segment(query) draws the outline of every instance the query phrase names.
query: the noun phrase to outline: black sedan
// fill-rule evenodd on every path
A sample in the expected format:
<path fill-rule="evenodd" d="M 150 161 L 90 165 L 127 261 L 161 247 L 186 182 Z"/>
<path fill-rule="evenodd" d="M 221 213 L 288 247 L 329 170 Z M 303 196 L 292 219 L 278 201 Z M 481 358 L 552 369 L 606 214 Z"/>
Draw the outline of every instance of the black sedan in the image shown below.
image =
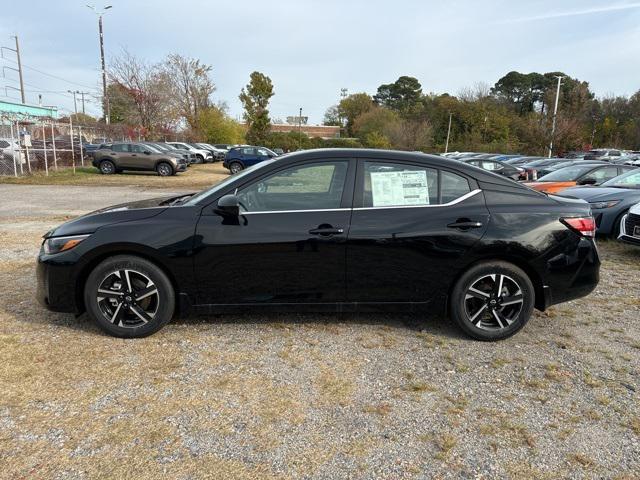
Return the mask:
<path fill-rule="evenodd" d="M 106 208 L 65 223 L 46 234 L 37 263 L 37 298 L 50 310 L 79 313 L 86 310 L 103 330 L 118 337 L 140 337 L 155 333 L 175 315 L 257 309 L 351 312 L 361 310 L 420 311 L 432 314 L 448 314 L 469 336 L 487 341 L 510 337 L 524 326 L 534 310 L 589 294 L 598 284 L 600 262 L 593 238 L 595 227 L 588 203 L 541 194 L 505 178 L 461 162 L 428 155 L 378 150 L 327 149 L 307 151 L 267 160 L 197 194 L 138 202 Z"/>
<path fill-rule="evenodd" d="M 526 172 L 523 168 L 517 167 L 501 161 L 493 160 L 479 159 L 475 157 L 471 157 L 473 158 L 461 160 L 464 162 L 506 177 L 515 181 L 528 179 Z"/>

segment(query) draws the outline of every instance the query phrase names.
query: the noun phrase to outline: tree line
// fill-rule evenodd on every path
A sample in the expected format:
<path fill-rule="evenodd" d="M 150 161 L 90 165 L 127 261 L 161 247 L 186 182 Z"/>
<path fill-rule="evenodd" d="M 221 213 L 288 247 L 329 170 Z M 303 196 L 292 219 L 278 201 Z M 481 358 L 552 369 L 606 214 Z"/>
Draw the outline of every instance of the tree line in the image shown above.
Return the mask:
<path fill-rule="evenodd" d="M 313 139 L 295 131 L 287 133 L 270 132 L 269 102 L 276 92 L 271 79 L 262 72 L 253 72 L 239 94 L 243 109 L 243 125 L 230 117 L 226 103 L 213 101 L 215 86 L 212 67 L 192 58 L 172 53 L 157 63 L 149 63 L 124 50 L 109 64 L 107 89 L 111 124 L 133 126 L 145 139 L 179 135 L 184 138 L 213 143 L 250 143 L 288 150 L 329 146 L 388 148 L 436 152 L 444 150 L 451 119 L 449 150 L 462 150 L 543 154 L 549 143 L 558 76 L 562 76 L 553 148 L 558 153 L 600 146 L 640 149 L 640 90 L 630 97 L 614 96 L 596 97 L 586 82 L 560 72 L 534 73 L 508 72 L 492 86 L 481 83 L 463 89 L 455 95 L 426 93 L 418 79 L 403 75 L 394 82 L 380 85 L 373 95 L 363 92 L 350 94 L 326 110 L 323 124 L 341 126 L 341 138 L 331 140 Z"/>

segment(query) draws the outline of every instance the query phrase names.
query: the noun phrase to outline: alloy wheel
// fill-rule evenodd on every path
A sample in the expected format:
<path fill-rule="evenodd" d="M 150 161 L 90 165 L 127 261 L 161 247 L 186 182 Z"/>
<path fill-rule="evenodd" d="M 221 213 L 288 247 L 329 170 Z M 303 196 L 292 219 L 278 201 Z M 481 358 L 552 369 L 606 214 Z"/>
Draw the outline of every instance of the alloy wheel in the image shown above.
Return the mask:
<path fill-rule="evenodd" d="M 170 166 L 165 164 L 162 164 L 158 166 L 158 173 L 162 176 L 169 176 L 171 173 L 171 168 Z"/>
<path fill-rule="evenodd" d="M 499 330 L 507 328 L 518 319 L 524 304 L 524 297 L 520 285 L 511 277 L 501 274 L 489 274 L 479 278 L 472 283 L 465 294 L 464 303 L 465 312 L 469 321 L 478 328 L 488 330 Z"/>
<path fill-rule="evenodd" d="M 230 169 L 231 173 L 235 174 L 241 171 L 242 169 L 241 165 L 237 163 L 232 163 L 230 167 Z"/>
<path fill-rule="evenodd" d="M 100 170 L 101 170 L 103 174 L 110 174 L 114 172 L 114 168 L 112 163 L 110 162 L 102 162 L 100 165 Z"/>
<path fill-rule="evenodd" d="M 97 293 L 97 303 L 101 313 L 112 325 L 128 328 L 134 328 L 146 324 L 154 319 L 160 305 L 160 299 L 158 288 L 150 278 L 138 271 L 130 269 L 121 269 L 109 273 L 100 283 Z"/>

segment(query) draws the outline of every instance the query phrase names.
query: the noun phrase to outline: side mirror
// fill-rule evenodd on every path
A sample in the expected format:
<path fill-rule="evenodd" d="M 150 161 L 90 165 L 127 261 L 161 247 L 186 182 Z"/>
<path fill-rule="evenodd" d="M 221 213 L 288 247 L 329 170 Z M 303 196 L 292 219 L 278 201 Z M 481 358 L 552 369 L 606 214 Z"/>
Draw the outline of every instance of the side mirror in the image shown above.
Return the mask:
<path fill-rule="evenodd" d="M 579 185 L 594 185 L 598 182 L 597 181 L 595 178 L 591 177 L 586 177 L 578 182 Z"/>
<path fill-rule="evenodd" d="M 238 217 L 240 214 L 240 204 L 239 200 L 237 196 L 232 194 L 221 197 L 218 201 L 217 206 L 214 211 L 219 214 L 223 216 L 232 217 Z"/>

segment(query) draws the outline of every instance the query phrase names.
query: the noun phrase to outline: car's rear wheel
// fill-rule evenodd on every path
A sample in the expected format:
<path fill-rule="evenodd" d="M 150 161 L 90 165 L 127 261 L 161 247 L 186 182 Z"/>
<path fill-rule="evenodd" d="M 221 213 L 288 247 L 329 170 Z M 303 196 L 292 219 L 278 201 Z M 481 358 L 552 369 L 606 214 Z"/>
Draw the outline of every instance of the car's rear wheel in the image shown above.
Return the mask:
<path fill-rule="evenodd" d="M 162 162 L 157 165 L 156 169 L 157 173 L 161 176 L 169 176 L 173 175 L 174 171 L 172 167 L 172 166 L 165 162 Z"/>
<path fill-rule="evenodd" d="M 101 173 L 104 174 L 112 174 L 116 173 L 116 168 L 113 162 L 109 160 L 104 160 L 100 162 L 99 167 Z"/>
<path fill-rule="evenodd" d="M 244 169 L 243 168 L 242 164 L 238 162 L 231 162 L 229 166 L 229 169 L 232 174 L 234 174 L 239 172 Z"/>
<path fill-rule="evenodd" d="M 125 338 L 135 338 L 147 336 L 156 332 L 169 322 L 173 315 L 175 306 L 175 293 L 170 281 L 161 269 L 151 262 L 139 257 L 127 255 L 120 255 L 106 259 L 91 272 L 84 286 L 84 301 L 87 312 L 103 331 L 115 336 Z"/>
<path fill-rule="evenodd" d="M 535 298 L 534 288 L 527 274 L 515 265 L 502 261 L 479 263 L 464 273 L 453 288 L 450 301 L 451 316 L 464 332 L 474 338 L 487 341 L 504 339 L 518 332 L 528 321 L 533 311 Z"/>

